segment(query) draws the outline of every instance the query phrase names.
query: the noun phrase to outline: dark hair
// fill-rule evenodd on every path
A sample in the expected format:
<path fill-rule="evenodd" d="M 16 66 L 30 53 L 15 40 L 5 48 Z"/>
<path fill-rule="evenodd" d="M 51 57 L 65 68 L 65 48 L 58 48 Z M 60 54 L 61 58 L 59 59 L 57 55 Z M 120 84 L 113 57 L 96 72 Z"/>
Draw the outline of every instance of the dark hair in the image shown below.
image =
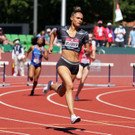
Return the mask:
<path fill-rule="evenodd" d="M 77 6 L 73 8 L 73 13 L 72 11 L 71 16 L 75 15 L 74 14 L 78 12 L 83 13 L 81 11 L 81 7 Z"/>
<path fill-rule="evenodd" d="M 32 45 L 36 45 L 37 43 L 37 41 L 39 37 L 33 37 L 31 40 Z M 45 39 L 43 39 L 42 47 L 43 46 L 45 45 Z"/>

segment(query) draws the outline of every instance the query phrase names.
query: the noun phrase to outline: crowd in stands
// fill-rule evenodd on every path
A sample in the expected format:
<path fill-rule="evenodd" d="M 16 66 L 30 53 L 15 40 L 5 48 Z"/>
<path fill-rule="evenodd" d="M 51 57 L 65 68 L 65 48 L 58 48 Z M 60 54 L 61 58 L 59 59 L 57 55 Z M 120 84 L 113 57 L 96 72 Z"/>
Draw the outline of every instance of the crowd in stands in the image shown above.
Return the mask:
<path fill-rule="evenodd" d="M 14 62 L 15 70 L 14 74 L 12 75 L 17 76 L 18 74 L 18 70 L 20 67 L 21 74 L 19 75 L 24 76 L 24 71 L 23 58 L 24 54 L 32 44 L 33 43 L 32 41 L 33 35 L 28 35 L 18 34 L 20 35 L 14 34 L 3 34 L 3 29 L 4 28 L 0 27 L 0 61 L 2 53 L 7 52 L 12 52 L 12 58 Z M 93 30 L 94 39 L 96 42 L 96 47 L 110 47 L 114 46 L 119 47 L 124 47 L 124 42 L 126 33 L 128 33 L 121 23 L 119 23 L 119 26 L 114 29 L 113 29 L 111 21 L 106 24 L 106 27 L 103 26 L 103 21 L 101 20 L 99 20 Z M 37 33 L 36 37 L 40 37 L 40 36 L 44 37 L 45 41 L 46 41 L 46 45 L 49 45 L 50 37 L 51 33 L 57 28 L 50 29 L 50 28 L 45 29 L 47 30 L 42 30 L 38 35 Z M 131 47 L 135 47 L 135 26 L 133 26 L 131 31 L 129 33 L 128 38 L 128 46 Z M 54 41 L 54 47 L 58 47 L 56 53 L 61 53 L 61 45 L 60 40 L 56 37 Z M 22 56 L 20 59 L 16 57 L 21 56 Z M 46 49 L 48 49 L 48 46 L 46 46 Z M 7 47 L 2 47 L 5 46 Z M 19 54 L 20 52 L 20 56 Z"/>

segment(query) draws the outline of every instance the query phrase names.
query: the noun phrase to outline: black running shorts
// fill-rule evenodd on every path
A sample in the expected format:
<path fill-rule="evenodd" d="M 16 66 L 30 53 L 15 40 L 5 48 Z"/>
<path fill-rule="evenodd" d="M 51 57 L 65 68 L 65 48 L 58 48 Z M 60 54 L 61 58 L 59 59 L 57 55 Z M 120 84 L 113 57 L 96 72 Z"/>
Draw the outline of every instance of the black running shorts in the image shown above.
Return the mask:
<path fill-rule="evenodd" d="M 79 67 L 79 62 L 72 62 L 65 58 L 66 57 L 61 56 L 61 57 L 58 62 L 56 66 L 56 70 L 59 66 L 66 66 L 70 71 L 72 75 L 76 75 L 78 73 Z"/>

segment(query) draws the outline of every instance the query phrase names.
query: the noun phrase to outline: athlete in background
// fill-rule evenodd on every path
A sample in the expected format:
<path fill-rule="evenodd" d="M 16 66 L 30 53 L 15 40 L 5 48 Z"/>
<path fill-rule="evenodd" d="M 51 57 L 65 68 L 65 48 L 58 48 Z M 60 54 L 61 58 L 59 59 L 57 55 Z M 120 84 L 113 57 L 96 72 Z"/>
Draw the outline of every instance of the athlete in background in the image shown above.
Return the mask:
<path fill-rule="evenodd" d="M 79 62 L 80 62 L 79 66 L 79 70 L 77 75 L 76 78 L 80 80 L 80 82 L 77 92 L 75 96 L 75 100 L 78 101 L 80 100 L 78 96 L 84 85 L 84 83 L 88 75 L 90 67 L 91 61 L 94 61 L 96 56 L 96 44 L 94 40 L 92 40 L 93 38 L 93 34 L 90 33 L 89 36 L 90 53 L 90 56 L 88 57 L 86 56 L 84 50 L 84 46 L 82 47 L 79 57 Z"/>
<path fill-rule="evenodd" d="M 34 95 L 34 91 L 37 85 L 39 76 L 40 76 L 41 69 L 41 65 L 42 57 L 44 57 L 44 59 L 48 60 L 48 55 L 47 51 L 44 47 L 45 43 L 46 42 L 42 36 L 36 38 L 37 42 L 32 45 L 26 53 L 25 60 L 24 60 L 26 63 L 26 59 L 31 51 L 32 51 L 32 56 L 29 72 L 29 77 L 31 81 L 33 81 L 33 85 L 30 95 L 32 96 Z M 34 41 L 33 39 L 32 43 Z M 33 79 L 33 77 L 34 78 L 34 82 Z"/>

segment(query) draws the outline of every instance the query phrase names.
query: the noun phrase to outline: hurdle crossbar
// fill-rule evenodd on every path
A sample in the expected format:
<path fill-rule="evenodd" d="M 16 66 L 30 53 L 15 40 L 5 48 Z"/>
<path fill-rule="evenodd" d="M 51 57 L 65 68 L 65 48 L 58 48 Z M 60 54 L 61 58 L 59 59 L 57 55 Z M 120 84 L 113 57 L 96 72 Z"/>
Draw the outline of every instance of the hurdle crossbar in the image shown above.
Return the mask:
<path fill-rule="evenodd" d="M 135 86 L 135 63 L 130 63 L 130 66 L 133 67 L 133 86 Z"/>
<path fill-rule="evenodd" d="M 29 82 L 29 75 L 28 77 L 29 73 L 28 75 L 29 71 L 30 60 L 29 62 L 25 62 L 25 65 L 27 65 L 27 86 L 32 86 L 34 85 Z M 41 65 L 54 66 L 55 66 L 57 62 L 41 62 Z M 37 86 L 47 86 L 47 84 L 37 84 Z M 57 77 L 56 78 L 56 83 L 57 81 Z M 57 76 L 57 72 L 56 75 Z"/>
<path fill-rule="evenodd" d="M 115 66 L 114 65 L 114 63 L 93 63 L 95 62 L 91 63 L 90 67 L 91 66 L 97 66 L 108 67 L 108 84 L 84 84 L 84 86 L 91 86 L 104 87 L 114 87 L 117 85 L 109 83 L 111 82 L 111 67 Z"/>
<path fill-rule="evenodd" d="M 91 66 L 103 66 L 101 67 L 105 66 L 108 67 L 108 84 L 84 84 L 84 86 L 92 86 L 107 87 L 114 87 L 115 85 L 116 84 L 112 84 L 110 83 L 111 79 L 111 67 L 115 66 L 114 65 L 114 63 L 91 63 L 90 67 Z M 55 66 L 57 62 L 41 62 L 41 64 L 51 66 Z M 33 85 L 29 83 L 29 78 L 27 73 L 27 85 L 29 86 Z M 24 64 L 28 66 L 28 71 L 29 73 L 29 68 L 30 62 L 27 62 Z M 58 74 L 56 71 L 56 85 L 58 82 Z M 38 86 L 43 86 L 43 84 L 38 84 Z M 45 84 L 44 84 L 45 86 L 47 85 Z"/>
<path fill-rule="evenodd" d="M 3 69 L 3 82 L 4 83 L 0 84 L 0 88 L 2 85 L 3 87 L 6 86 L 10 86 L 10 84 L 6 84 L 5 81 L 5 75 L 6 65 L 9 65 L 9 62 L 7 61 L 0 61 L 0 64 Z"/>

